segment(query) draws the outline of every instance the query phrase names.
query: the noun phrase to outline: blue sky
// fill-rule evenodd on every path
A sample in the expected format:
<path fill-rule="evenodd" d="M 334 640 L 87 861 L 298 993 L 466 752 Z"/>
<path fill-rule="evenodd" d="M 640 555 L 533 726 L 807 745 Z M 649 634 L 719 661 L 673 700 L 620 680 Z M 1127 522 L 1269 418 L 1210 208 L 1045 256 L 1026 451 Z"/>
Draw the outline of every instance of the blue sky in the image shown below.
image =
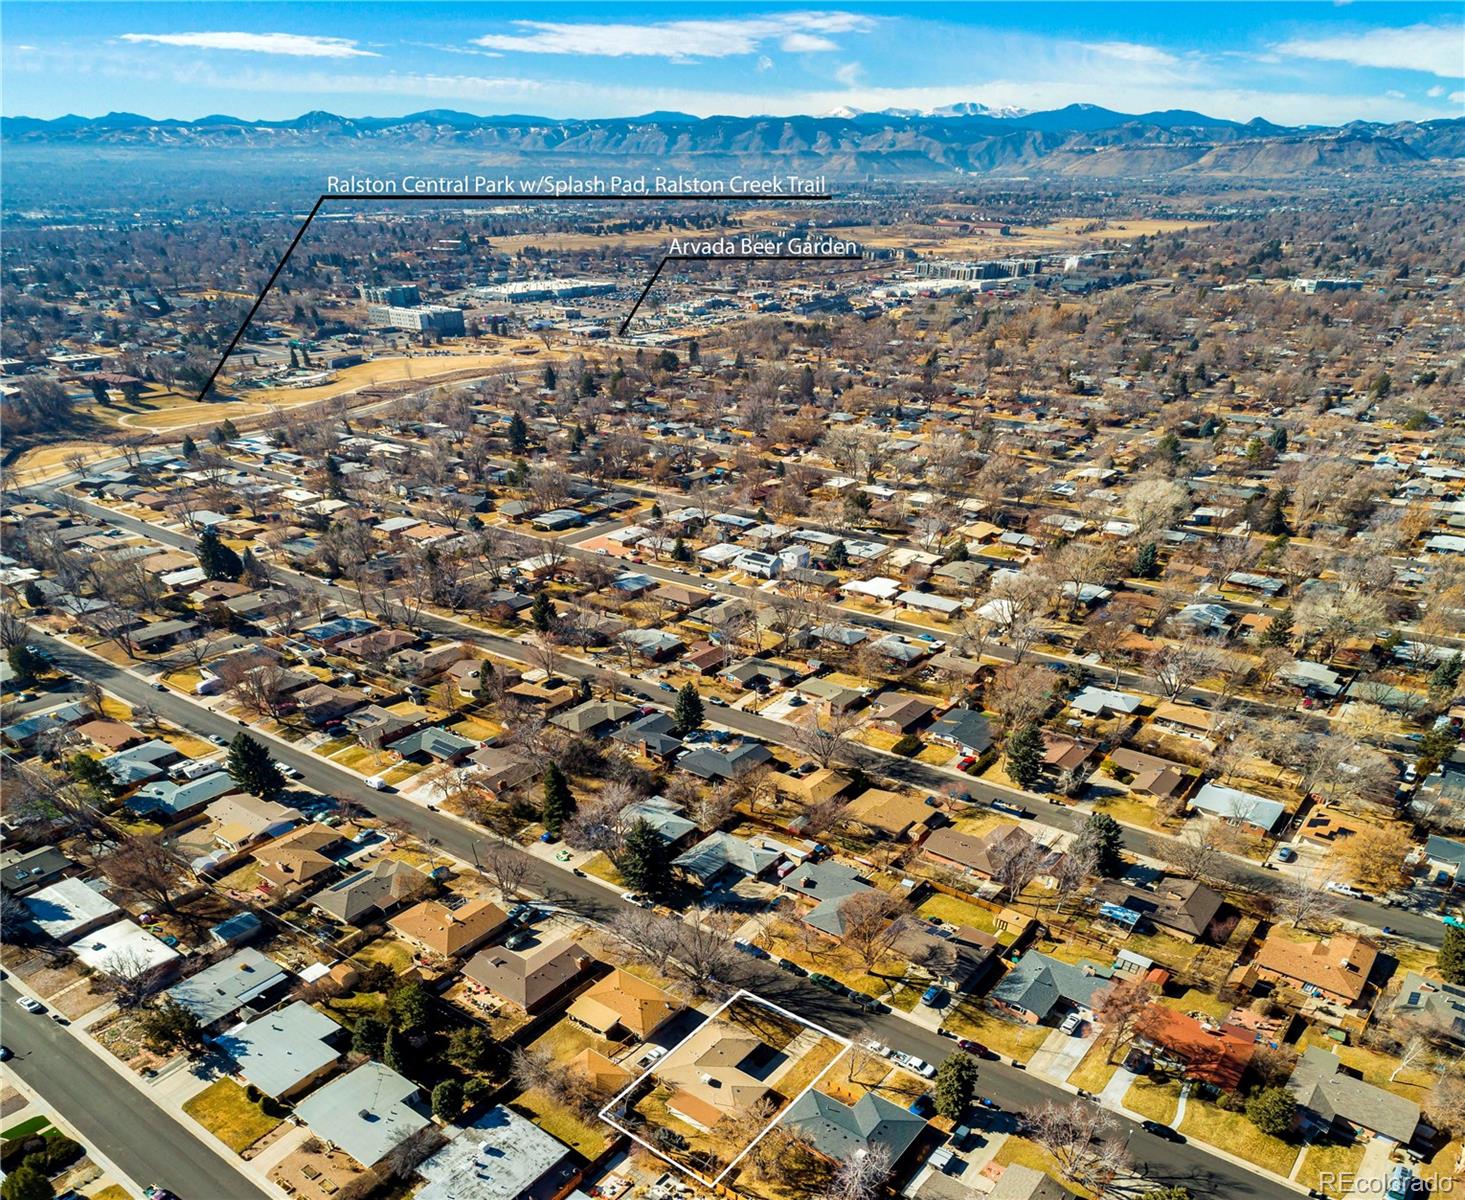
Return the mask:
<path fill-rule="evenodd" d="M 1040 110 L 1084 101 L 1131 112 L 1177 107 L 1245 121 L 1257 115 L 1286 124 L 1465 116 L 1465 34 L 1461 4 L 1068 3 L 774 5 L 754 3 L 447 4 L 382 0 L 376 3 L 7 3 L 0 40 L 4 113 L 49 117 L 123 110 L 159 117 L 195 118 L 213 113 L 281 120 L 315 108 L 351 115 L 393 115 L 428 108 L 570 117 L 626 116 L 664 108 L 700 114 L 823 113 L 842 107 L 924 109 L 965 101 Z"/>

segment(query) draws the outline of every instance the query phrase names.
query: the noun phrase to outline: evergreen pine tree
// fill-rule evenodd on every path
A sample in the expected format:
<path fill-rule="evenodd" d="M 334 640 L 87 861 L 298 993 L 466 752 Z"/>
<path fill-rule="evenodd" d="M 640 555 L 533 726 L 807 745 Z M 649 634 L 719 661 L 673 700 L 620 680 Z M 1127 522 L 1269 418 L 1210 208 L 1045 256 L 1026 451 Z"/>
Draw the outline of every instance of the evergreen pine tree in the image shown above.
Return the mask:
<path fill-rule="evenodd" d="M 180 446 L 181 455 L 186 459 L 191 460 L 198 454 L 198 448 L 193 438 L 189 435 L 185 435 Z"/>
<path fill-rule="evenodd" d="M 1456 985 L 1465 985 L 1465 930 L 1452 926 L 1446 926 L 1442 945 L 1439 953 L 1437 965 L 1438 969 L 1445 980 Z"/>
<path fill-rule="evenodd" d="M 515 412 L 511 418 L 509 426 L 509 438 L 511 450 L 516 453 L 522 453 L 527 449 L 528 441 L 528 427 L 521 414 Z"/>
<path fill-rule="evenodd" d="M 405 1068 L 401 1057 L 396 1030 L 390 1029 L 386 1033 L 381 1060 L 386 1067 L 401 1074 Z"/>
<path fill-rule="evenodd" d="M 242 573 L 243 565 L 239 555 L 221 541 L 216 530 L 211 526 L 204 529 L 198 540 L 196 551 L 200 566 L 208 580 L 237 580 Z"/>
<path fill-rule="evenodd" d="M 543 387 L 552 391 L 557 385 L 557 374 L 553 365 L 546 362 L 543 372 Z"/>
<path fill-rule="evenodd" d="M 1288 434 L 1286 428 L 1280 426 L 1273 431 L 1268 440 L 1268 444 L 1275 453 L 1282 454 L 1288 449 Z"/>
<path fill-rule="evenodd" d="M 344 495 L 344 478 L 339 462 L 333 454 L 327 454 L 324 467 L 327 492 L 331 499 L 342 499 Z"/>
<path fill-rule="evenodd" d="M 23 595 L 26 605 L 32 609 L 40 610 L 47 607 L 46 595 L 33 579 L 25 583 L 23 589 Z"/>
<path fill-rule="evenodd" d="M 1095 870 L 1104 877 L 1114 878 L 1124 873 L 1125 865 L 1121 856 L 1122 830 L 1113 817 L 1103 813 L 1095 813 L 1088 818 L 1079 836 L 1080 844 L 1091 846 L 1095 853 Z"/>
<path fill-rule="evenodd" d="M 847 566 L 849 561 L 847 548 L 844 541 L 840 538 L 830 547 L 829 560 L 832 566 L 836 568 L 843 568 Z"/>
<path fill-rule="evenodd" d="M 979 1069 L 977 1061 L 967 1053 L 959 1052 L 950 1055 L 943 1060 L 935 1076 L 934 1091 L 934 1101 L 936 1113 L 953 1121 L 961 1121 L 975 1100 Z"/>
<path fill-rule="evenodd" d="M 464 1101 L 464 1091 L 462 1083 L 455 1078 L 450 1077 L 437 1084 L 431 1091 L 431 1106 L 434 1115 L 445 1121 L 452 1121 L 460 1115 Z"/>
<path fill-rule="evenodd" d="M 576 805 L 567 781 L 558 765 L 551 763 L 543 775 L 543 800 L 541 818 L 547 832 L 554 838 L 559 838 L 564 821 L 575 812 Z"/>
<path fill-rule="evenodd" d="M 1257 640 L 1262 647 L 1285 647 L 1289 645 L 1292 637 L 1294 621 L 1292 609 L 1289 605 L 1275 615 L 1272 622 Z"/>
<path fill-rule="evenodd" d="M 1017 730 L 1008 741 L 1006 749 L 1006 773 L 1022 788 L 1030 788 L 1037 783 L 1041 773 L 1044 751 L 1044 745 L 1039 727 L 1035 722 L 1029 722 Z"/>
<path fill-rule="evenodd" d="M 671 891 L 674 881 L 672 866 L 667 846 L 645 819 L 639 819 L 625 835 L 617 866 L 621 877 L 631 890 L 654 899 L 664 899 Z"/>
<path fill-rule="evenodd" d="M 1134 573 L 1136 577 L 1144 579 L 1152 578 L 1157 574 L 1158 560 L 1157 544 L 1151 541 L 1142 544 L 1136 554 Z"/>
<path fill-rule="evenodd" d="M 684 733 L 699 728 L 705 719 L 705 711 L 703 701 L 694 683 L 688 682 L 680 690 L 677 697 L 674 714 L 678 726 Z"/>
<path fill-rule="evenodd" d="M 22 689 L 28 688 L 35 683 L 38 676 L 48 668 L 47 661 L 24 644 L 17 642 L 9 647 L 6 652 L 7 662 L 13 674 L 12 684 L 16 687 Z"/>
<path fill-rule="evenodd" d="M 284 777 L 266 747 L 245 732 L 239 732 L 231 741 L 226 761 L 226 767 L 230 776 L 241 789 L 253 795 L 268 798 L 278 793 L 285 785 Z"/>
<path fill-rule="evenodd" d="M 1431 673 L 1428 683 L 1428 690 L 1432 696 L 1445 696 L 1451 694 L 1459 683 L 1462 672 L 1462 656 L 1458 652 L 1440 661 Z"/>
<path fill-rule="evenodd" d="M 550 630 L 556 614 L 553 602 L 546 591 L 542 590 L 536 593 L 531 612 L 531 620 L 536 630 L 541 633 L 546 633 Z"/>
<path fill-rule="evenodd" d="M 368 1015 L 358 1017 L 352 1031 L 351 1047 L 353 1051 L 371 1058 L 378 1058 L 383 1054 L 387 1032 L 387 1025 L 379 1018 Z"/>
<path fill-rule="evenodd" d="M 0 1184 L 0 1196 L 5 1200 L 53 1200 L 55 1191 L 50 1179 L 29 1160 L 21 1160 Z M 34 1156 L 40 1162 L 42 1156 Z"/>

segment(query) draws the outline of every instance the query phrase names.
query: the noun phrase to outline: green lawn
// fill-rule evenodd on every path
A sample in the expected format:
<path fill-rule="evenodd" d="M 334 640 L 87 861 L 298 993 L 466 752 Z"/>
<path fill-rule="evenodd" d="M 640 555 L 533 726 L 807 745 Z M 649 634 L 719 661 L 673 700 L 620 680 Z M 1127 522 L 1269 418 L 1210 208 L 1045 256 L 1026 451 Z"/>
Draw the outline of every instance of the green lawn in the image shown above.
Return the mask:
<path fill-rule="evenodd" d="M 598 1122 L 587 1122 L 563 1105 L 555 1103 L 535 1088 L 521 1094 L 513 1103 L 513 1107 L 532 1120 L 547 1132 L 589 1159 L 595 1159 L 607 1146 L 609 1129 Z"/>
<path fill-rule="evenodd" d="M 222 1078 L 183 1105 L 183 1110 L 238 1154 L 280 1124 L 280 1119 L 266 1114 L 259 1102 L 250 1100 L 242 1087 L 231 1078 Z"/>
<path fill-rule="evenodd" d="M 1109 1048 L 1106 1043 L 1097 1042 L 1089 1050 L 1080 1064 L 1069 1075 L 1067 1081 L 1077 1087 L 1097 1094 L 1107 1084 L 1117 1068 L 1118 1064 L 1109 1062 Z"/>
<path fill-rule="evenodd" d="M 7 1129 L 0 1133 L 0 1140 L 9 1140 L 28 1136 L 43 1130 L 52 1123 L 48 1116 L 42 1114 L 34 1116 Z"/>
<path fill-rule="evenodd" d="M 954 1008 L 944 1022 L 944 1027 L 955 1036 L 969 1038 L 981 1042 L 997 1053 L 1025 1063 L 1052 1031 L 1047 1027 L 1023 1024 L 1000 1018 L 989 1012 L 976 999 L 969 999 Z"/>
<path fill-rule="evenodd" d="M 363 963 L 381 962 L 388 966 L 394 973 L 400 974 L 411 966 L 412 950 L 407 944 L 391 936 L 384 936 L 361 947 L 353 957 Z"/>
<path fill-rule="evenodd" d="M 1298 1146 L 1261 1133 L 1244 1114 L 1228 1112 L 1211 1103 L 1192 1096 L 1187 1103 L 1185 1116 L 1179 1128 L 1186 1135 L 1218 1146 L 1263 1168 L 1284 1176 L 1289 1173 L 1298 1153 Z"/>
<path fill-rule="evenodd" d="M 1179 1080 L 1158 1075 L 1138 1078 L 1128 1090 L 1122 1103 L 1144 1116 L 1168 1125 L 1174 1120 L 1178 1108 L 1181 1086 Z"/>
<path fill-rule="evenodd" d="M 1004 1166 L 1015 1164 L 1025 1166 L 1044 1173 L 1063 1184 L 1070 1191 L 1087 1198 L 1093 1194 L 1076 1183 L 1062 1180 L 1053 1157 L 1035 1143 L 1016 1135 L 1008 1135 L 991 1160 Z"/>
<path fill-rule="evenodd" d="M 1356 1172 L 1362 1160 L 1365 1150 L 1363 1142 L 1348 1144 L 1320 1143 L 1306 1149 L 1296 1182 L 1309 1189 L 1321 1189 L 1320 1176 L 1323 1171 L 1334 1174 L 1342 1172 Z M 1335 1188 L 1332 1193 L 1340 1198 L 1345 1194 Z"/>
<path fill-rule="evenodd" d="M 997 928 L 993 913 L 987 909 L 959 898 L 936 893 L 924 901 L 917 910 L 917 915 L 923 919 L 935 917 L 957 926 L 970 926 L 996 936 Z"/>

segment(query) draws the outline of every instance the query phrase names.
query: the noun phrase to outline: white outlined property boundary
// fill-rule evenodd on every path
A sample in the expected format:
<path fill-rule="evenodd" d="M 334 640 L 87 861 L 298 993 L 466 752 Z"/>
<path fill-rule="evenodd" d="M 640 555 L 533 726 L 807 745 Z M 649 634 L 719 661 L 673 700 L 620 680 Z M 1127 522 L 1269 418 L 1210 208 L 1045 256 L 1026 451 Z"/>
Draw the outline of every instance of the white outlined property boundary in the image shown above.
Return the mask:
<path fill-rule="evenodd" d="M 721 1005 L 658 1062 L 654 1063 L 610 1100 L 597 1114 L 605 1123 L 672 1167 L 708 1188 L 715 1188 L 806 1093 L 813 1089 L 852 1048 L 852 1041 L 746 989 L 740 989 Z M 796 1096 L 792 1097 L 773 1119 L 712 1179 L 677 1161 L 617 1121 L 612 1113 L 649 1078 L 692 1036 L 709 1022 L 716 1020 L 732 1005 L 740 1001 L 751 1002 L 787 1018 L 837 1043 L 842 1049 Z"/>

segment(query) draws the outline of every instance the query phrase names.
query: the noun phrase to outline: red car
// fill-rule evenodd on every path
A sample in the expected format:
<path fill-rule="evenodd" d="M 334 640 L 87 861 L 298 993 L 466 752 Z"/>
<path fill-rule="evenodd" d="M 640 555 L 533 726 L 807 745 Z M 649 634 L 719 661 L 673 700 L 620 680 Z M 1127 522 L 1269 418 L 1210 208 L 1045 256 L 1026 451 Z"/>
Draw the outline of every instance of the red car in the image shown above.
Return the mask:
<path fill-rule="evenodd" d="M 985 1058 L 995 1057 L 989 1049 L 983 1044 L 970 1039 L 958 1039 L 956 1044 L 960 1050 L 979 1058 Z"/>

